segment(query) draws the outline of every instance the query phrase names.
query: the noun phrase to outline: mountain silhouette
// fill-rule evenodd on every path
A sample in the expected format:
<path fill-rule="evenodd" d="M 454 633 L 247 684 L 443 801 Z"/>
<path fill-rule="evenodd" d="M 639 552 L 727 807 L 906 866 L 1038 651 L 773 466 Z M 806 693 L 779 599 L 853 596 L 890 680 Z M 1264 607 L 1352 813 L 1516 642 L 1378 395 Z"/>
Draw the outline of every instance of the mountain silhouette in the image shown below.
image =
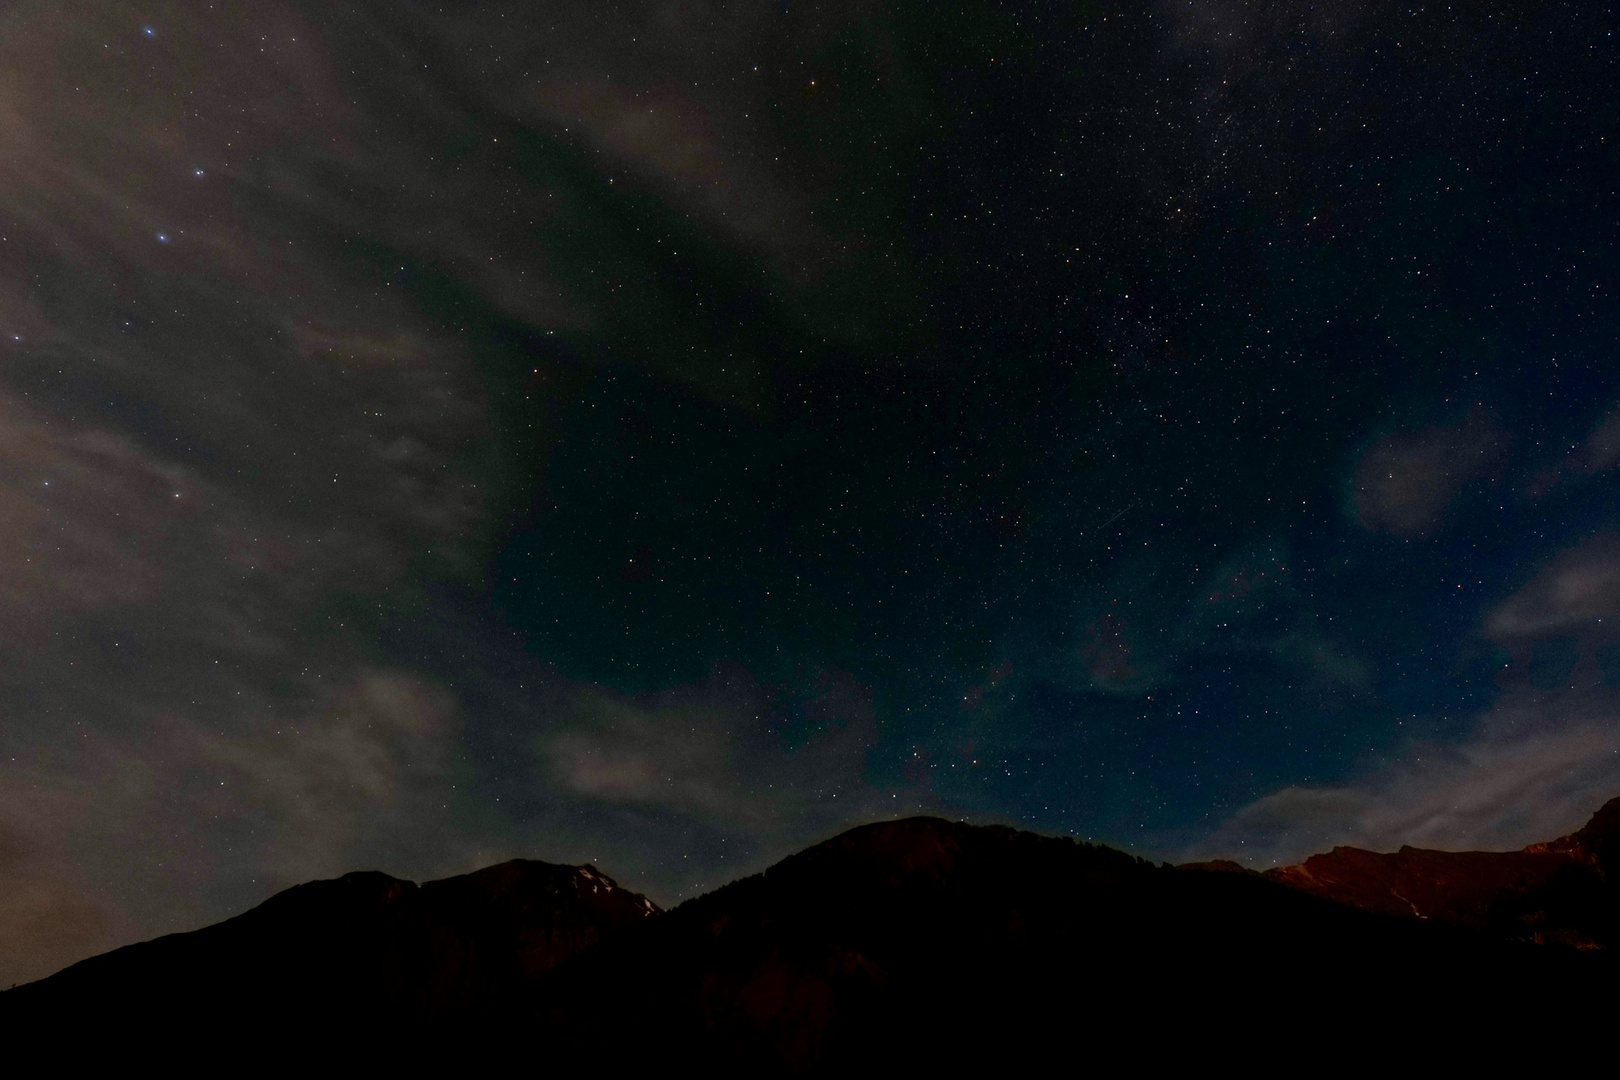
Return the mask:
<path fill-rule="evenodd" d="M 304 1059 L 341 1052 L 409 1064 L 531 1061 L 666 1073 L 677 1063 L 703 1063 L 726 1074 L 995 1069 L 1130 1051 L 1156 1062 L 1190 1064 L 1237 1052 L 1324 1054 L 1339 1062 L 1415 1046 L 1456 1059 L 1492 1047 L 1505 1030 L 1601 1030 L 1616 1001 L 1609 866 L 1616 802 L 1578 834 L 1516 853 L 1334 853 L 1272 875 L 1153 864 L 1109 848 L 1013 830 L 924 817 L 861 826 L 665 913 L 591 868 L 520 861 L 421 886 L 372 872 L 299 886 L 230 921 L 114 951 L 0 996 L 0 1028 L 37 1034 L 86 1031 L 119 1048 L 183 1045 L 191 1051 Z M 1385 900 L 1393 888 L 1412 901 L 1403 911 Z"/>
<path fill-rule="evenodd" d="M 585 950 L 607 934 L 659 913 L 653 902 L 620 886 L 594 869 L 519 860 L 419 886 L 378 872 L 359 872 L 289 888 L 242 915 L 193 932 L 174 934 L 92 957 L 43 980 L 0 994 L 0 1024 L 25 1019 L 49 1026 L 67 1017 L 92 1017 L 99 1029 L 119 1028 L 139 1038 L 172 1029 L 177 1019 L 200 1032 L 222 1036 L 261 1028 L 288 1030 L 294 1039 L 348 1038 L 354 1031 L 442 1026 L 489 1008 L 568 957 Z"/>

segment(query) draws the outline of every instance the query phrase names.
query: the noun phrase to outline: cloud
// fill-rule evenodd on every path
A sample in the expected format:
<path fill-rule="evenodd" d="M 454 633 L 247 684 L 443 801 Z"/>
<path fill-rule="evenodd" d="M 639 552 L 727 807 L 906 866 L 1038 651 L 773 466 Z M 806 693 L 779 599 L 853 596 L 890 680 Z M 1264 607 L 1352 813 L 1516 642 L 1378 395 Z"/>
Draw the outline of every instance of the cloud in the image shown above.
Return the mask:
<path fill-rule="evenodd" d="M 523 3 L 487 3 L 483 18 L 469 19 L 462 13 L 435 22 L 435 32 L 460 46 L 445 50 L 448 55 L 476 57 L 477 74 L 467 80 L 493 109 L 519 117 L 534 129 L 564 134 L 605 158 L 619 183 L 644 184 L 739 247 L 766 256 L 782 282 L 801 282 L 838 265 L 849 246 L 862 243 L 860 235 L 833 236 L 816 219 L 817 179 L 837 164 L 823 154 L 804 161 L 805 148 L 774 133 L 769 121 L 783 88 L 774 69 L 759 73 L 759 56 L 780 49 L 785 39 L 807 54 L 838 37 L 874 51 L 879 66 L 891 60 L 877 35 L 867 34 L 865 3 L 827 4 L 814 14 L 752 5 L 628 4 L 615 9 L 616 34 L 603 36 L 599 14 L 588 7 L 536 9 Z M 498 44 L 503 59 L 494 72 L 482 57 Z"/>
<path fill-rule="evenodd" d="M 1464 485 L 1476 479 L 1497 477 L 1506 460 L 1508 437 L 1484 412 L 1476 410 L 1459 423 L 1393 433 L 1378 440 L 1366 451 L 1354 470 L 1352 498 L 1356 518 L 1367 530 L 1387 532 L 1406 540 L 1429 536 L 1439 528 L 1447 510 Z"/>
<path fill-rule="evenodd" d="M 1504 643 L 1564 633 L 1603 637 L 1620 636 L 1620 535 L 1607 533 L 1592 537 L 1558 555 L 1528 583 L 1505 600 L 1486 617 L 1484 629 L 1487 635 Z"/>
<path fill-rule="evenodd" d="M 870 796 L 864 776 L 866 752 L 877 740 L 875 716 L 864 688 L 836 672 L 821 672 L 814 692 L 788 709 L 748 676 L 728 670 L 700 683 L 642 696 L 626 696 L 595 688 L 575 691 L 570 723 L 539 738 L 536 746 L 553 780 L 574 795 L 598 801 L 654 807 L 752 832 L 769 833 L 794 829 L 796 817 L 854 813 Z M 785 729 L 770 731 L 771 713 Z M 804 728 L 802 738 L 789 729 Z"/>
<path fill-rule="evenodd" d="M 1406 845 L 1453 850 L 1509 850 L 1570 833 L 1608 799 L 1620 794 L 1620 702 L 1579 693 L 1551 699 L 1528 696 L 1503 704 L 1482 718 L 1470 736 L 1454 744 L 1414 743 L 1398 749 L 1395 763 L 1340 785 L 1286 787 L 1243 808 L 1185 854 L 1189 859 L 1222 855 L 1256 866 L 1291 864 L 1340 844 L 1387 851 Z"/>
<path fill-rule="evenodd" d="M 1233 654 L 1263 655 L 1305 682 L 1342 689 L 1363 690 L 1370 684 L 1372 674 L 1368 664 L 1333 640 L 1320 623 L 1296 578 L 1296 563 L 1287 545 L 1277 540 L 1241 545 L 1208 575 L 1186 606 L 1175 631 L 1182 648 Z"/>
<path fill-rule="evenodd" d="M 866 775 L 867 754 L 877 741 L 877 724 L 869 690 L 845 674 L 826 669 L 808 674 L 808 689 L 769 688 L 736 669 L 721 669 L 702 681 L 647 694 L 621 694 L 594 687 L 563 687 L 553 723 L 531 743 L 538 772 L 530 798 L 543 809 L 530 814 L 547 820 L 542 858 L 588 859 L 611 847 L 617 875 L 671 902 L 760 868 L 856 823 L 939 808 L 922 786 L 890 786 L 872 782 Z"/>
<path fill-rule="evenodd" d="M 538 790 L 520 823 L 487 806 L 476 836 L 455 831 L 455 785 L 472 770 L 458 693 L 406 665 L 416 626 L 379 645 L 378 625 L 402 614 L 423 579 L 470 578 L 485 550 L 486 476 L 533 463 L 501 461 L 467 323 L 482 319 L 523 345 L 523 365 L 551 363 L 533 343 L 555 332 L 588 353 L 587 332 L 686 325 L 692 295 L 681 285 L 677 316 L 658 324 L 642 301 L 673 297 L 649 222 L 696 230 L 771 270 L 769 289 L 844 288 L 865 237 L 835 234 L 819 215 L 839 154 L 783 150 L 765 118 L 775 89 L 738 92 L 730 79 L 769 25 L 796 35 L 821 17 L 735 10 L 704 23 L 657 4 L 632 18 L 653 52 L 600 63 L 600 13 L 588 6 L 537 15 L 524 5 L 484 5 L 441 26 L 421 7 L 376 5 L 306 12 L 307 5 L 219 2 L 208 9 L 160 0 L 141 16 L 160 31 L 148 39 L 121 4 L 9 4 L 0 14 L 0 625 L 0 846 L 23 852 L 0 869 L 0 952 L 30 978 L 100 948 L 221 918 L 296 880 L 372 864 L 400 874 L 462 868 L 471 848 L 574 859 L 625 850 L 623 818 L 633 817 L 656 870 L 672 837 L 733 832 L 759 857 L 885 806 L 863 775 L 876 724 L 866 690 L 832 673 L 791 708 L 743 678 L 634 697 L 562 684 L 546 728 L 519 772 Z M 567 24 L 526 38 L 505 20 L 525 14 Z M 784 731 L 760 719 L 771 709 L 792 713 Z M 815 33 L 836 40 L 848 19 Z"/>
<path fill-rule="evenodd" d="M 1450 742 L 1410 741 L 1391 747 L 1385 760 L 1338 784 L 1286 787 L 1245 806 L 1190 850 L 1198 856 L 1230 856 L 1258 865 L 1295 862 L 1340 843 L 1386 851 L 1404 844 L 1451 849 L 1509 849 L 1562 835 L 1578 827 L 1603 801 L 1620 794 L 1620 694 L 1602 664 L 1602 649 L 1619 637 L 1612 625 L 1620 620 L 1620 536 L 1603 533 L 1554 555 L 1527 583 L 1483 616 L 1481 635 L 1507 647 L 1516 660 L 1499 671 L 1500 701 L 1476 719 L 1468 735 Z M 1548 642 L 1563 647 L 1544 659 L 1558 662 L 1557 678 L 1536 678 L 1536 657 Z"/>
<path fill-rule="evenodd" d="M 381 244 L 339 180 L 427 175 L 347 89 L 330 40 L 288 6 L 158 5 L 146 17 L 163 32 L 146 41 L 120 5 L 9 5 L 0 16 L 0 382 L 0 922 L 0 983 L 38 976 L 95 950 L 221 918 L 290 882 L 376 860 L 430 869 L 450 843 L 441 839 L 461 712 L 452 694 L 433 680 L 378 660 L 358 613 L 379 612 L 417 564 L 464 571 L 485 497 L 473 470 L 487 408 L 461 334 L 363 273 L 341 248 Z M 442 230 L 455 255 L 469 255 L 466 231 Z M 432 218 L 405 239 L 431 248 Z"/>
<path fill-rule="evenodd" d="M 1085 683 L 1089 688 L 1102 693 L 1131 696 L 1147 692 L 1161 683 L 1168 675 L 1165 657 L 1152 655 L 1141 643 L 1139 632 L 1116 603 L 1089 620 L 1081 632 L 1077 657 Z"/>
<path fill-rule="evenodd" d="M 1598 472 L 1620 465 L 1620 407 L 1612 410 L 1597 424 L 1580 449 L 1580 467 L 1587 472 Z"/>
<path fill-rule="evenodd" d="M 1371 690 L 1373 683 L 1373 671 L 1371 666 L 1321 629 L 1314 617 L 1306 616 L 1298 619 L 1294 627 L 1269 642 L 1270 653 L 1278 662 L 1304 674 L 1311 683 L 1336 689 L 1360 692 Z"/>
<path fill-rule="evenodd" d="M 1102 594 L 1087 599 L 1077 615 L 1078 630 L 1055 673 L 1064 686 L 1122 697 L 1139 696 L 1173 684 L 1189 665 L 1212 658 L 1247 666 L 1262 663 L 1285 673 L 1289 686 L 1322 687 L 1359 692 L 1369 687 L 1373 674 L 1368 664 L 1332 635 L 1315 613 L 1311 596 L 1300 585 L 1294 560 L 1285 541 L 1270 539 L 1237 544 L 1212 567 L 1191 567 L 1198 576 L 1182 595 L 1155 602 L 1175 573 L 1165 566 L 1141 562 L 1122 569 Z"/>
<path fill-rule="evenodd" d="M 449 755 L 460 727 L 459 707 L 447 690 L 409 672 L 370 668 L 335 688 L 316 671 L 299 687 L 307 704 L 299 708 L 246 681 L 242 703 L 207 717 L 154 710 L 155 699 L 142 693 L 129 705 L 145 716 L 141 731 L 125 732 L 105 714 L 86 713 L 89 722 L 70 724 L 76 745 L 42 746 L 7 763 L 0 800 L 0 985 L 40 977 L 74 960 L 141 937 L 195 927 L 299 881 L 339 874 L 362 864 L 431 865 L 435 854 L 454 859 L 459 839 L 445 821 Z M 333 664 L 331 673 L 342 676 L 352 664 Z"/>
<path fill-rule="evenodd" d="M 1563 460 L 1536 473 L 1524 489 L 1529 498 L 1540 498 L 1564 483 L 1603 472 L 1620 465 L 1620 407 L 1615 407 L 1599 419 L 1585 439 L 1568 451 Z"/>
<path fill-rule="evenodd" d="M 725 716 L 680 705 L 656 705 L 642 710 L 602 693 L 587 693 L 581 704 L 590 717 L 591 729 L 565 732 L 545 739 L 542 751 L 556 780 L 572 793 L 589 799 L 667 807 L 716 820 L 757 820 L 767 805 L 758 792 L 747 792 L 730 761 L 732 738 L 723 728 Z"/>
<path fill-rule="evenodd" d="M 295 881 L 347 871 L 363 838 L 380 837 L 397 827 L 422 828 L 426 820 L 442 819 L 440 798 L 449 752 L 460 730 L 460 707 L 448 690 L 411 673 L 393 670 L 367 670 L 329 699 L 319 713 L 257 730 L 247 737 L 221 740 L 199 733 L 198 757 L 212 775 L 222 775 L 221 786 L 240 785 L 236 809 L 266 840 L 265 871 Z"/>

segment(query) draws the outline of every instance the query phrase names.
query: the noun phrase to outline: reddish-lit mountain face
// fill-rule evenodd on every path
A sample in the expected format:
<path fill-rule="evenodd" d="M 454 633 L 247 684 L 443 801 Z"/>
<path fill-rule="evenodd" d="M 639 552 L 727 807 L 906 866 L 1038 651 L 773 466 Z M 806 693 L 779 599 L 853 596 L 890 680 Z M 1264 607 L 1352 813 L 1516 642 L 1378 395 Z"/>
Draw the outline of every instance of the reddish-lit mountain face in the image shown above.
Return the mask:
<path fill-rule="evenodd" d="M 1582 948 L 1611 948 L 1620 942 L 1614 859 L 1620 851 L 1620 801 L 1620 797 L 1605 804 L 1584 828 L 1571 835 L 1513 852 L 1452 852 L 1403 847 L 1395 853 L 1377 853 L 1352 847 L 1337 847 L 1300 865 L 1268 870 L 1264 876 L 1296 889 L 1371 912 L 1449 923 L 1523 941 L 1564 944 Z"/>
<path fill-rule="evenodd" d="M 1102 1047 L 1187 1063 L 1238 1045 L 1294 1054 L 1360 1033 L 1333 1053 L 1343 1061 L 1392 1045 L 1466 1055 L 1491 1045 L 1505 1024 L 1596 1023 L 1614 1004 L 1614 892 L 1608 885 L 1617 800 L 1575 835 L 1515 853 L 1363 852 L 1343 848 L 1271 875 L 1156 866 L 1114 850 L 1006 829 L 918 817 L 857 828 L 667 913 L 591 868 L 518 861 L 420 886 L 373 872 L 299 886 L 228 922 L 115 951 L 0 996 L 0 1026 L 56 1038 L 87 1030 L 120 1053 L 255 1054 L 299 1060 L 339 1052 L 411 1064 L 499 1059 L 661 1071 L 686 1062 L 755 1073 L 931 1068 L 947 1073 L 1058 1061 Z"/>

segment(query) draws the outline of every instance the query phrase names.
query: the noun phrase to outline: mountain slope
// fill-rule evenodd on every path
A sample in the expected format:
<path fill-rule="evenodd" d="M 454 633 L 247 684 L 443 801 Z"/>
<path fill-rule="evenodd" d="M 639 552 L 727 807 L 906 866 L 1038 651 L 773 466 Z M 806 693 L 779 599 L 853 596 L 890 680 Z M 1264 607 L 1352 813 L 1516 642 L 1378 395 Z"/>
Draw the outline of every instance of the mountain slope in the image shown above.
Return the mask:
<path fill-rule="evenodd" d="M 1581 830 L 1571 835 L 1513 852 L 1452 852 L 1403 847 L 1395 853 L 1378 853 L 1352 847 L 1338 847 L 1298 865 L 1266 871 L 1265 877 L 1295 889 L 1372 912 L 1435 921 L 1482 930 L 1507 939 L 1606 949 L 1620 945 L 1620 880 L 1614 872 L 1620 853 L 1620 797 L 1606 803 Z"/>
<path fill-rule="evenodd" d="M 491 1064 L 669 1072 L 673 1064 L 699 1062 L 724 1074 L 987 1070 L 1133 1054 L 1146 1061 L 1191 1064 L 1238 1050 L 1336 1061 L 1384 1056 L 1497 1054 L 1502 1031 L 1599 1030 L 1617 1002 L 1614 954 L 1511 942 L 1465 926 L 1359 909 L 1260 875 L 1159 867 L 1111 849 L 997 827 L 915 817 L 856 828 L 666 913 L 589 869 L 519 861 L 420 887 L 372 872 L 298 887 L 218 926 L 121 949 L 0 997 L 0 1028 L 68 1039 L 89 1030 L 103 1047 L 186 1048 L 187 1054 L 311 1060 L 335 1053 L 410 1066 Z M 1561 856 L 1599 851 L 1589 836 Z"/>
<path fill-rule="evenodd" d="M 834 1069 L 849 1061 L 913 1069 L 924 1063 L 954 1074 L 969 1065 L 1003 1069 L 1009 1060 L 1058 1060 L 1092 1045 L 1151 1045 L 1155 1057 L 1189 1058 L 1237 1040 L 1281 1049 L 1363 1030 L 1397 1031 L 1448 1026 L 1457 1034 L 1490 1031 L 1505 1013 L 1518 1019 L 1580 1013 L 1613 971 L 1606 958 L 1496 942 L 1462 930 L 1353 910 L 1250 875 L 1208 874 L 1152 866 L 1117 851 L 1009 830 L 921 818 L 859 828 L 689 903 L 562 965 L 534 986 L 507 1023 L 541 1031 L 580 1054 L 611 1046 L 622 1056 L 648 1048 L 639 1064 L 654 1069 L 661 1054 L 726 1063 L 737 1071 Z M 600 1007 L 633 987 L 635 1009 Z"/>
<path fill-rule="evenodd" d="M 594 869 L 519 860 L 419 886 L 378 872 L 360 872 L 288 889 L 238 917 L 193 932 L 171 935 L 88 959 L 48 978 L 0 995 L 0 1016 L 88 1015 L 137 1030 L 164 1030 L 179 1016 L 187 1023 L 222 1031 L 265 1025 L 307 1032 L 350 1031 L 358 1025 L 438 1024 L 477 1012 L 509 997 L 516 988 L 604 937 L 657 913 L 650 900 L 621 888 Z"/>

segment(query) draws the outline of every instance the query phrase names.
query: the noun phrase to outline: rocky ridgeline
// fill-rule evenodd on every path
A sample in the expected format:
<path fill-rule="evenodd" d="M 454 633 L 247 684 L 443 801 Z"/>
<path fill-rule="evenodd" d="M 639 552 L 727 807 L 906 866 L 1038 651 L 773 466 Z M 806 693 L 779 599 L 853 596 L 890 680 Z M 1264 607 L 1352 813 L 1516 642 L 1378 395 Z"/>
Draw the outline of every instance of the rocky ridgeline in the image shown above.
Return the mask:
<path fill-rule="evenodd" d="M 862 826 L 665 913 L 593 868 L 520 861 L 420 886 L 374 872 L 292 888 L 233 920 L 101 955 L 0 997 L 0 1028 L 78 1048 L 117 1048 L 119 1054 L 253 1055 L 297 1063 L 342 1053 L 405 1066 L 540 1063 L 667 1072 L 677 1063 L 701 1063 L 724 1072 L 1005 1069 L 1128 1050 L 1156 1063 L 1194 1063 L 1244 1047 L 1308 1055 L 1330 1040 L 1340 1065 L 1417 1041 L 1452 1058 L 1497 1045 L 1500 1031 L 1607 1023 L 1615 1003 L 1614 894 L 1607 884 L 1618 800 L 1575 835 L 1514 853 L 1366 852 L 1345 848 L 1263 876 L 1229 864 L 1159 867 L 1113 849 L 997 827 L 921 817 Z"/>
<path fill-rule="evenodd" d="M 1541 944 L 1557 943 L 1584 949 L 1612 948 L 1620 943 L 1620 895 L 1612 861 L 1620 848 L 1620 798 L 1607 802 L 1580 831 L 1513 852 L 1452 852 L 1405 847 L 1393 853 L 1378 853 L 1352 847 L 1339 847 L 1294 866 L 1267 871 L 1264 876 L 1290 887 L 1371 912 L 1435 921 L 1480 930 L 1495 936 Z"/>

